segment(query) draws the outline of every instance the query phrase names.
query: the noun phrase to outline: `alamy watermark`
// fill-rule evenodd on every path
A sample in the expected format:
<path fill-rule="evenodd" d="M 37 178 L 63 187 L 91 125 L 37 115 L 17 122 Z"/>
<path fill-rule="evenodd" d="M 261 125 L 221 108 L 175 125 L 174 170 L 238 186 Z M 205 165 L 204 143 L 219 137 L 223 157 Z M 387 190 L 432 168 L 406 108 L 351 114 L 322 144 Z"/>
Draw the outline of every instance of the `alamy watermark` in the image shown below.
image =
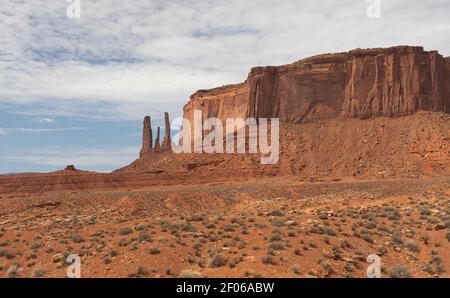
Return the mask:
<path fill-rule="evenodd" d="M 69 265 L 66 272 L 68 278 L 81 278 L 81 257 L 76 254 L 70 254 L 69 256 L 68 254 L 66 261 Z"/>
<path fill-rule="evenodd" d="M 368 18 L 373 19 L 380 19 L 381 17 L 381 0 L 366 0 L 368 4 L 368 6 L 366 12 Z"/>
<path fill-rule="evenodd" d="M 81 17 L 81 0 L 66 0 L 67 3 L 69 3 L 69 5 L 67 8 L 66 13 L 68 18 L 73 19 L 80 19 Z"/>
<path fill-rule="evenodd" d="M 261 164 L 267 165 L 278 163 L 280 150 L 279 137 L 279 128 L 280 124 L 278 118 L 273 118 L 269 119 L 265 118 L 251 118 L 247 119 L 239 118 L 227 118 L 224 124 L 221 119 L 215 118 L 209 118 L 203 121 L 203 114 L 201 110 L 194 110 L 193 123 L 188 119 L 176 119 L 173 124 L 181 126 L 180 141 L 178 145 L 173 144 L 172 149 L 174 153 L 201 153 L 214 154 L 218 153 L 225 154 L 243 154 L 250 153 L 252 154 L 261 153 Z M 270 132 L 270 143 L 267 137 Z"/>
<path fill-rule="evenodd" d="M 367 261 L 368 263 L 372 263 L 367 269 L 366 273 L 368 278 L 381 278 L 381 259 L 378 255 L 372 254 L 367 257 Z"/>

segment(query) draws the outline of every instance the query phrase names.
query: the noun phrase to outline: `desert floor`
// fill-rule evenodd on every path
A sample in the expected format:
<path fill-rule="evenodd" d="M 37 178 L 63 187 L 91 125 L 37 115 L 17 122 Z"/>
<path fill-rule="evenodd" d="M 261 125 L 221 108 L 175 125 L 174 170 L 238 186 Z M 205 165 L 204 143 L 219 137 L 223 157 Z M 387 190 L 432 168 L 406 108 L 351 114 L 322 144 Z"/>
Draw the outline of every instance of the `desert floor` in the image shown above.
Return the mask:
<path fill-rule="evenodd" d="M 376 254 L 381 256 L 382 277 L 450 277 L 450 177 L 426 180 L 394 180 L 300 181 L 293 177 L 234 182 L 202 184 L 186 186 L 154 187 L 138 190 L 56 193 L 46 195 L 0 198 L 0 277 L 65 277 L 67 268 L 66 256 L 77 253 L 81 258 L 81 277 L 175 277 L 179 276 L 230 277 L 366 277 L 368 255 Z"/>

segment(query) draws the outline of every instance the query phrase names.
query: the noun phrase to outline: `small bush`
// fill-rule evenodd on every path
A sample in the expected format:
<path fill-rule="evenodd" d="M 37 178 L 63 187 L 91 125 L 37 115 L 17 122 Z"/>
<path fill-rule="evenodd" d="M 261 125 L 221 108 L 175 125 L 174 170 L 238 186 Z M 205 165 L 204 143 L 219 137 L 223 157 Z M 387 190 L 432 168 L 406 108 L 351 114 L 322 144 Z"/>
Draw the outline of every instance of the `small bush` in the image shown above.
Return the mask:
<path fill-rule="evenodd" d="M 373 244 L 374 242 L 374 241 L 371 235 L 369 234 L 363 233 L 365 234 L 361 234 L 361 238 L 367 242 Z"/>
<path fill-rule="evenodd" d="M 269 244 L 269 248 L 273 250 L 283 250 L 285 247 L 283 243 L 284 242 L 277 241 L 276 242 L 272 242 Z"/>
<path fill-rule="evenodd" d="M 277 210 L 271 212 L 267 215 L 269 216 L 280 217 L 284 215 L 281 211 Z"/>
<path fill-rule="evenodd" d="M 179 273 L 178 278 L 203 278 L 203 276 L 200 272 L 188 269 L 189 270 L 182 270 L 180 274 Z"/>
<path fill-rule="evenodd" d="M 227 264 L 227 260 L 221 255 L 217 254 L 219 255 L 216 255 L 210 260 L 209 265 L 212 268 L 216 268 L 225 266 Z"/>
<path fill-rule="evenodd" d="M 430 209 L 426 208 L 421 208 L 420 210 L 420 214 L 423 216 L 427 216 L 431 215 L 431 213 Z"/>
<path fill-rule="evenodd" d="M 32 272 L 33 277 L 38 278 L 43 277 L 45 274 L 45 270 L 40 267 L 36 267 L 35 269 L 34 267 L 33 274 Z"/>
<path fill-rule="evenodd" d="M 279 233 L 274 233 L 269 239 L 270 242 L 275 242 L 282 241 L 283 239 L 281 234 Z"/>
<path fill-rule="evenodd" d="M 276 263 L 271 255 L 267 255 L 262 258 L 262 263 L 266 265 L 276 265 Z"/>
<path fill-rule="evenodd" d="M 148 254 L 155 255 L 156 255 L 160 253 L 160 249 L 155 247 L 151 247 L 153 248 L 150 248 L 148 252 L 150 253 Z"/>
<path fill-rule="evenodd" d="M 189 224 L 185 225 L 182 228 L 183 231 L 192 233 L 196 233 L 198 231 L 196 227 Z"/>
<path fill-rule="evenodd" d="M 410 276 L 409 270 L 405 267 L 402 265 L 401 265 L 394 267 L 391 271 L 390 275 L 394 278 L 409 278 Z"/>
<path fill-rule="evenodd" d="M 151 239 L 150 235 L 149 235 L 146 233 L 140 233 L 138 237 L 138 241 L 141 242 L 149 242 Z"/>
<path fill-rule="evenodd" d="M 199 222 L 205 220 L 205 216 L 199 213 L 197 213 L 192 215 L 186 220 L 188 221 L 195 222 Z"/>
<path fill-rule="evenodd" d="M 402 236 L 401 232 L 397 231 L 395 231 L 392 235 L 392 239 L 391 237 L 392 242 L 396 245 L 402 245 L 403 243 Z"/>
<path fill-rule="evenodd" d="M 292 270 L 294 274 L 299 275 L 301 274 L 301 271 L 299 266 L 297 265 L 293 265 Z"/>
<path fill-rule="evenodd" d="M 117 256 L 118 254 L 119 253 L 115 250 L 113 250 L 110 252 L 110 256 L 113 257 Z"/>
<path fill-rule="evenodd" d="M 407 249 L 413 252 L 417 252 L 416 253 L 420 251 L 420 247 L 414 242 L 413 241 L 409 241 L 406 245 Z"/>
<path fill-rule="evenodd" d="M 131 234 L 133 231 L 133 229 L 129 227 L 125 227 L 127 228 L 122 228 L 119 230 L 119 234 L 122 235 L 122 236 Z"/>
<path fill-rule="evenodd" d="M 80 243 L 85 241 L 84 238 L 77 234 L 74 235 L 73 234 L 71 238 L 74 243 Z"/>
<path fill-rule="evenodd" d="M 331 265 L 327 262 L 323 261 L 320 264 L 321 268 L 327 273 L 325 274 L 329 274 L 333 273 L 333 269 Z"/>
<path fill-rule="evenodd" d="M 10 266 L 6 272 L 8 278 L 14 278 L 19 276 L 22 270 L 22 269 L 18 264 L 14 264 Z"/>

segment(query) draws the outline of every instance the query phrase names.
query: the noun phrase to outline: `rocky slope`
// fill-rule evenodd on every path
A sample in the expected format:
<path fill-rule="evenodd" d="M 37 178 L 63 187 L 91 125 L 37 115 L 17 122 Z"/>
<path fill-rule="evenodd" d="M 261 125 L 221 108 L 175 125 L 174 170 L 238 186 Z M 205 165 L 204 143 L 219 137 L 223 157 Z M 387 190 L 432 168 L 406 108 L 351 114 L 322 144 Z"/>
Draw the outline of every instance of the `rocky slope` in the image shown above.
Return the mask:
<path fill-rule="evenodd" d="M 177 173 L 180 180 L 193 181 L 216 181 L 242 177 L 294 175 L 304 179 L 316 178 L 327 179 L 354 177 L 364 178 L 377 177 L 437 177 L 450 175 L 450 114 L 427 112 L 419 112 L 413 115 L 393 118 L 379 117 L 364 120 L 358 119 L 339 119 L 319 120 L 301 125 L 288 123 L 282 124 L 280 132 L 280 156 L 279 163 L 272 165 L 261 165 L 259 156 L 254 154 L 179 154 L 169 153 L 148 155 L 117 171 L 116 174 L 158 173 L 167 175 Z"/>

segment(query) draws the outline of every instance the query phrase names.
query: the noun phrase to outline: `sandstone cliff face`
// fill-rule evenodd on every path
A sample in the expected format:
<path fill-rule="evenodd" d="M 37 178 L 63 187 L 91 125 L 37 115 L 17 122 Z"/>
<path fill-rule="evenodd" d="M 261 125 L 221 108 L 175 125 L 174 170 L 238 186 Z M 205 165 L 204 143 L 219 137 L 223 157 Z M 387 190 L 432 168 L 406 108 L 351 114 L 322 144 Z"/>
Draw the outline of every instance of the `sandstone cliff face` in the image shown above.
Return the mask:
<path fill-rule="evenodd" d="M 446 63 L 446 81 L 447 97 L 448 99 L 450 92 L 450 57 L 446 57 L 445 59 Z M 447 111 L 448 113 L 448 110 Z"/>
<path fill-rule="evenodd" d="M 217 117 L 223 120 L 230 117 L 255 118 L 266 117 L 275 117 L 284 122 L 297 123 L 305 123 L 315 120 L 341 117 L 365 119 L 376 116 L 392 117 L 410 115 L 419 110 L 450 112 L 450 59 L 443 57 L 435 51 L 424 51 L 422 47 L 413 47 L 402 46 L 384 49 L 359 49 L 344 53 L 320 55 L 304 59 L 292 64 L 276 67 L 258 67 L 251 70 L 245 83 L 208 90 L 201 90 L 192 95 L 184 110 L 184 117 L 192 120 L 194 109 L 203 110 L 203 118 Z"/>

